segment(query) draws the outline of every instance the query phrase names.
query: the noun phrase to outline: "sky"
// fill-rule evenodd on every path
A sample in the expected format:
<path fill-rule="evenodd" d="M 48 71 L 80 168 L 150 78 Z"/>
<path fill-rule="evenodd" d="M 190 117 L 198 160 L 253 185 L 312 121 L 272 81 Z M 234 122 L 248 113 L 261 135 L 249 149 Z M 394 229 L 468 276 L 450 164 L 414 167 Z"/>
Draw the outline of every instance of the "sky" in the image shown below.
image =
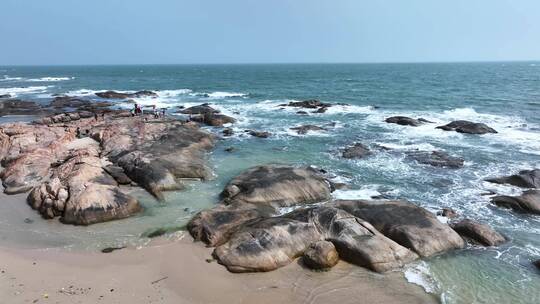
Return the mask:
<path fill-rule="evenodd" d="M 424 62 L 540 60 L 540 0 L 291 0 L 56 0 L 0 0 L 0 65 L 125 64 L 241 63 L 336 62 Z"/>

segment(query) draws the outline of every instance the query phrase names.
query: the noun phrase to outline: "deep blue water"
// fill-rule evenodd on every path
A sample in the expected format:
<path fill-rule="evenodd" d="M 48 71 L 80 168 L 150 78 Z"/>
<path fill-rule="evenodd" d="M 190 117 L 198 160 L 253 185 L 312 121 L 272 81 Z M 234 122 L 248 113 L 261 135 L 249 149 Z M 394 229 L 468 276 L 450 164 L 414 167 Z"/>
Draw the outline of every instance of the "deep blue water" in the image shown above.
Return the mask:
<path fill-rule="evenodd" d="M 157 90 L 160 98 L 136 99 L 139 103 L 169 108 L 171 116 L 175 105 L 188 106 L 206 102 L 239 120 L 233 127 L 239 135 L 243 129 L 258 129 L 273 132 L 271 139 L 259 139 L 238 135 L 220 143 L 209 159 L 217 172 L 215 179 L 206 183 L 194 183 L 187 192 L 168 194 L 166 206 L 157 204 L 143 193 L 138 193 L 147 209 L 142 215 L 126 220 L 80 228 L 43 221 L 26 206 L 0 205 L 0 229 L 6 233 L 0 241 L 43 247 L 62 247 L 94 250 L 105 245 L 124 243 L 145 244 L 138 236 L 148 228 L 184 224 L 193 213 L 217 202 L 217 195 L 230 178 L 252 165 L 275 162 L 317 165 L 335 174 L 335 178 L 348 183 L 352 189 L 335 193 L 335 197 L 364 198 L 380 194 L 410 200 L 435 212 L 443 207 L 452 207 L 465 216 L 487 223 L 510 238 L 510 242 L 497 248 L 469 248 L 416 263 L 404 270 L 408 279 L 420 283 L 447 303 L 540 303 L 540 273 L 531 266 L 530 260 L 540 258 L 540 217 L 518 214 L 491 206 L 488 196 L 480 195 L 488 191 L 506 194 L 519 194 L 522 189 L 483 182 L 484 178 L 515 173 L 519 169 L 540 168 L 540 62 L 510 63 L 370 64 L 227 65 L 44 67 L 0 67 L 0 94 L 10 93 L 18 98 L 50 102 L 52 94 L 58 93 L 96 98 L 93 93 L 103 90 Z M 465 168 L 455 170 L 425 166 L 406 158 L 402 152 L 414 150 L 443 150 L 466 159 Z M 343 102 L 351 105 L 334 107 L 324 114 L 297 115 L 295 109 L 280 110 L 279 104 L 312 98 L 328 102 Z M 434 127 L 457 119 L 485 122 L 500 133 L 480 136 L 438 130 Z M 379 152 L 364 160 L 346 160 L 339 157 L 340 149 L 355 142 L 362 142 Z M 415 128 L 388 124 L 383 119 L 393 115 L 423 117 L 436 123 Z M 298 136 L 289 127 L 308 123 L 327 127 L 327 131 Z M 23 216 L 36 218 L 34 225 L 21 224 Z M 393 148 L 392 152 L 378 151 L 376 145 Z M 222 152 L 229 145 L 239 149 L 234 153 Z M 118 107 L 132 107 L 127 103 L 118 103 Z"/>

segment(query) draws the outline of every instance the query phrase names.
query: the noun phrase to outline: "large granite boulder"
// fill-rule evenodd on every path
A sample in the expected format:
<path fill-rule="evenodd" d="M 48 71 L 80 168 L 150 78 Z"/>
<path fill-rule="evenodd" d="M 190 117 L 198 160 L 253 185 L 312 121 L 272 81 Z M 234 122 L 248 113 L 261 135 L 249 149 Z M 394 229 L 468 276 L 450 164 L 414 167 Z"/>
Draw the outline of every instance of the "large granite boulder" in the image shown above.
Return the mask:
<path fill-rule="evenodd" d="M 328 240 L 334 244 L 340 256 L 352 263 L 380 272 L 399 267 L 417 258 L 416 254 L 392 241 L 381 234 L 367 222 L 363 221 L 340 209 L 328 207 L 316 207 L 300 209 L 279 217 L 265 218 L 245 224 L 234 233 L 228 241 L 215 249 L 214 255 L 220 263 L 226 266 L 229 271 L 236 272 L 269 271 L 285 266 L 308 250 L 312 244 L 322 240 Z"/>
<path fill-rule="evenodd" d="M 252 168 L 240 174 L 228 183 L 221 195 L 225 203 L 229 204 L 238 202 L 256 205 L 265 205 L 275 207 L 275 208 L 314 203 L 329 200 L 331 191 L 330 186 L 326 179 L 315 169 L 311 167 L 297 167 L 282 165 L 267 165 Z"/>
<path fill-rule="evenodd" d="M 453 223 L 449 226 L 453 229 L 463 237 L 468 240 L 470 240 L 474 243 L 477 243 L 486 246 L 496 246 L 506 242 L 505 237 L 500 234 L 487 225 L 482 223 L 477 222 L 469 219 L 465 219 L 455 223 Z"/>
<path fill-rule="evenodd" d="M 457 120 L 459 121 L 454 121 L 446 125 L 436 127 L 437 129 L 441 129 L 447 131 L 455 131 L 461 133 L 476 134 L 497 133 L 497 131 L 483 123 L 477 123 L 464 120 Z"/>
<path fill-rule="evenodd" d="M 270 207 L 256 206 L 250 204 L 237 203 L 228 205 L 220 204 L 213 208 L 199 212 L 188 222 L 187 229 L 195 240 L 201 241 L 210 246 L 218 246 L 224 243 L 229 239 L 231 234 L 244 224 L 250 221 L 261 218 L 276 215 L 275 209 Z"/>
<path fill-rule="evenodd" d="M 214 208 L 202 211 L 195 215 L 188 224 L 188 229 L 195 240 L 200 240 L 211 246 L 216 246 L 225 242 L 235 229 L 252 220 L 264 217 L 276 216 L 280 207 L 285 207 L 322 202 L 330 199 L 330 186 L 318 171 L 310 167 L 300 167 L 273 165 L 259 166 L 249 169 L 230 181 L 221 194 L 223 201 Z"/>
<path fill-rule="evenodd" d="M 87 155 L 75 156 L 56 169 L 50 181 L 46 181 L 40 186 L 33 189 L 28 198 L 29 204 L 46 218 L 60 217 L 61 221 L 67 224 L 85 225 L 128 217 L 142 209 L 136 199 L 120 191 L 115 181 L 103 168 L 103 160 L 93 153 Z"/>
<path fill-rule="evenodd" d="M 492 198 L 491 202 L 498 206 L 512 209 L 518 212 L 540 215 L 540 190 L 529 190 L 524 192 L 519 196 L 496 196 Z"/>
<path fill-rule="evenodd" d="M 442 151 L 434 151 L 430 152 L 424 151 L 413 151 L 407 153 L 409 158 L 413 159 L 421 164 L 425 164 L 437 167 L 453 168 L 454 169 L 463 167 L 464 163 L 464 159 L 459 157 L 455 157 L 450 155 L 446 152 Z"/>
<path fill-rule="evenodd" d="M 403 246 L 412 250 L 421 256 L 426 257 L 447 251 L 452 249 L 463 248 L 465 244 L 462 238 L 453 230 L 447 225 L 440 222 L 435 215 L 424 209 L 409 202 L 403 201 L 387 201 L 345 200 L 335 202 L 335 206 L 346 211 L 355 216 L 368 222 L 383 234 Z"/>
<path fill-rule="evenodd" d="M 504 177 L 486 179 L 486 181 L 499 184 L 508 184 L 524 188 L 540 188 L 540 169 L 535 169 L 533 170 L 522 170 L 517 174 Z"/>
<path fill-rule="evenodd" d="M 162 191 L 175 190 L 181 190 L 183 186 L 179 179 L 192 178 L 205 180 L 211 178 L 211 170 L 205 163 L 204 153 L 214 147 L 214 136 L 193 126 L 174 121 L 160 121 L 149 123 L 137 119 L 125 118 L 122 124 L 111 124 L 95 131 L 93 136 L 99 139 L 103 148 L 103 155 L 106 156 L 123 169 L 126 175 L 157 198 L 163 199 Z"/>

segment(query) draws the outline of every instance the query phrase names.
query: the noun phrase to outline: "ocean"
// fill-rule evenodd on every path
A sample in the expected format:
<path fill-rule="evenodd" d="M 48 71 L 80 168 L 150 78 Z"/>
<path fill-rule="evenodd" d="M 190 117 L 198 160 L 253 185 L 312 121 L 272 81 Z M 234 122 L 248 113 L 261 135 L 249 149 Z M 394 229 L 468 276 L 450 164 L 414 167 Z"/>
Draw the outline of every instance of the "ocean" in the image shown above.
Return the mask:
<path fill-rule="evenodd" d="M 10 94 L 16 98 L 48 103 L 56 93 L 98 99 L 93 93 L 105 90 L 129 91 L 155 90 L 159 98 L 135 98 L 137 103 L 169 108 L 168 115 L 175 115 L 175 107 L 207 103 L 238 120 L 232 127 L 237 135 L 218 142 L 209 160 L 216 174 L 210 182 L 191 182 L 186 191 L 166 193 L 166 203 L 158 203 L 141 190 L 133 190 L 146 208 L 142 214 L 128 219 L 84 227 L 70 226 L 42 219 L 24 203 L 0 203 L 0 246 L 16 246 L 38 248 L 64 248 L 68 250 L 97 250 L 104 247 L 122 245 L 145 246 L 149 240 L 140 235 L 157 228 L 182 227 L 197 211 L 210 207 L 218 201 L 218 195 L 228 180 L 251 166 L 270 163 L 306 164 L 318 166 L 333 174 L 335 180 L 350 184 L 349 189 L 335 191 L 334 198 L 368 198 L 379 195 L 409 200 L 434 212 L 449 206 L 464 216 L 487 223 L 510 239 L 508 243 L 495 248 L 471 247 L 413 263 L 402 270 L 408 280 L 439 296 L 443 303 L 540 303 L 540 273 L 530 262 L 540 258 L 540 216 L 520 214 L 493 206 L 487 192 L 518 195 L 523 189 L 484 182 L 484 178 L 508 175 L 523 169 L 540 168 L 540 62 L 499 62 L 492 63 L 358 64 L 186 65 L 96 66 L 0 67 L 0 94 Z M 437 168 L 419 164 L 404 156 L 404 152 L 442 150 L 465 159 L 465 167 L 458 169 Z M 500 133 L 478 136 L 438 130 L 433 127 L 459 119 L 486 123 Z M 324 114 L 297 115 L 295 108 L 280 109 L 280 104 L 307 99 L 319 99 L 324 102 L 346 103 L 351 106 L 333 106 Z M 360 161 L 340 158 L 340 149 L 357 142 L 372 147 L 376 153 Z M 413 127 L 384 123 L 384 119 L 396 115 L 425 118 L 436 123 Z M 306 124 L 322 126 L 327 130 L 298 135 L 289 128 Z M 246 129 L 268 131 L 273 134 L 268 140 L 243 135 Z M 0 122 L 32 119 L 14 116 L 0 118 Z M 185 231 L 167 235 L 173 240 L 185 236 Z M 118 107 L 131 108 L 132 104 L 116 100 Z M 391 148 L 391 152 L 377 150 L 381 146 Z M 223 150 L 228 147 L 235 147 L 233 154 Z"/>

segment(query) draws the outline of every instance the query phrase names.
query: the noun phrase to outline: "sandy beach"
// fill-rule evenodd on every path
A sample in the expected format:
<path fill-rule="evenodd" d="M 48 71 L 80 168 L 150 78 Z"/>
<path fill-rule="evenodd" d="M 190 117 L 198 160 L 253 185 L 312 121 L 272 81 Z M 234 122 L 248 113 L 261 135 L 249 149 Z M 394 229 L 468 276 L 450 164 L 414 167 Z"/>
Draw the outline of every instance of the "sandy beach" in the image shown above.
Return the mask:
<path fill-rule="evenodd" d="M 143 248 L 127 248 L 109 253 L 27 248 L 3 245 L 0 249 L 0 303 L 146 303 L 326 303 L 330 302 L 349 303 L 437 303 L 436 298 L 424 292 L 421 287 L 408 283 L 400 272 L 378 274 L 342 261 L 329 272 L 317 272 L 306 269 L 297 261 L 286 267 L 266 273 L 233 274 L 211 259 L 212 249 L 194 241 L 186 231 L 183 238 L 173 242 L 159 237 Z M 0 202 L 7 204 L 24 203 L 24 195 L 9 196 L 0 193 Z M 28 206 L 28 214 L 19 213 L 12 216 L 20 216 L 22 220 L 33 212 Z"/>
<path fill-rule="evenodd" d="M 198 243 L 193 243 L 188 234 L 182 241 L 171 243 L 157 241 L 147 248 L 137 249 L 128 248 L 110 253 L 73 253 L 56 250 L 32 250 L 1 248 L 0 253 L 0 297 L 3 303 L 280 303 L 387 303 L 436 303 L 435 298 L 425 293 L 420 287 L 407 283 L 399 272 L 379 275 L 342 262 L 329 272 L 314 272 L 303 268 L 297 262 L 271 273 L 232 274 L 216 263 L 207 261 L 212 251 Z"/>

